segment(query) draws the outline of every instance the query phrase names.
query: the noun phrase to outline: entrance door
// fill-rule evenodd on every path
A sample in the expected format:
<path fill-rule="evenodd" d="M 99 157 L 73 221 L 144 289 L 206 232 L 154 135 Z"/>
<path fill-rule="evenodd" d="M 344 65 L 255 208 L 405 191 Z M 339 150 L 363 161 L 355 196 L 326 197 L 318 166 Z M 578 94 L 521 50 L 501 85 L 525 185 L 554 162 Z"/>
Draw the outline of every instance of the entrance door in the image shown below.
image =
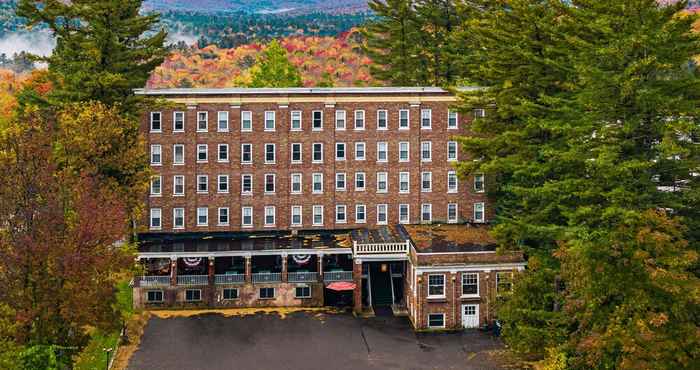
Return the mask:
<path fill-rule="evenodd" d="M 479 328 L 479 304 L 466 304 L 462 306 L 462 322 L 464 328 Z"/>

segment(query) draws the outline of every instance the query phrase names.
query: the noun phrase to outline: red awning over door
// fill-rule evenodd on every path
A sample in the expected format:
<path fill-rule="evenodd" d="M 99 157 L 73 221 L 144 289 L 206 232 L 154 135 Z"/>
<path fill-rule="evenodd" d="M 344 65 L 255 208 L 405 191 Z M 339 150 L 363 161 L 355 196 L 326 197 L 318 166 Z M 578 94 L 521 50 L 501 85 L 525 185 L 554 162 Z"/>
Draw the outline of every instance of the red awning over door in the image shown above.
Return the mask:
<path fill-rule="evenodd" d="M 346 291 L 353 290 L 356 288 L 356 284 L 353 282 L 334 282 L 327 285 L 326 288 L 336 291 Z"/>

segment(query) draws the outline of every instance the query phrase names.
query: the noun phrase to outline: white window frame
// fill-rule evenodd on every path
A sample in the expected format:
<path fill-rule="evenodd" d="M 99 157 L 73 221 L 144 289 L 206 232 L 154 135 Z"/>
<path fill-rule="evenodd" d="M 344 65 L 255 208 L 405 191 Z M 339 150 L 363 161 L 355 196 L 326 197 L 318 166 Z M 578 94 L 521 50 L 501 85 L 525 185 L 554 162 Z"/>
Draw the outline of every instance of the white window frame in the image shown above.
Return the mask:
<path fill-rule="evenodd" d="M 386 172 L 377 172 L 376 175 L 376 192 L 379 193 L 387 193 L 388 191 L 389 186 L 388 181 L 388 173 Z M 381 184 L 380 178 L 384 178 L 384 188 L 380 188 L 380 182 Z"/>
<path fill-rule="evenodd" d="M 459 128 L 458 112 L 454 110 L 450 109 L 448 109 L 447 125 L 447 129 L 450 130 L 455 130 Z M 454 113 L 454 126 L 451 122 L 451 117 Z"/>
<path fill-rule="evenodd" d="M 365 110 L 356 110 L 354 111 L 353 122 L 353 129 L 357 131 L 361 131 L 365 130 L 366 126 L 366 119 Z M 361 122 L 361 126 L 358 126 L 358 122 Z"/>
<path fill-rule="evenodd" d="M 162 228 L 163 220 L 162 213 L 162 209 L 160 208 L 151 208 L 149 214 L 149 226 L 150 230 L 161 230 Z M 154 220 L 158 220 L 157 225 L 155 224 Z"/>
<path fill-rule="evenodd" d="M 459 189 L 459 180 L 456 171 L 448 171 L 447 176 L 447 193 L 458 193 Z M 455 179 L 454 180 L 454 187 L 451 187 L 450 182 L 451 178 Z"/>
<path fill-rule="evenodd" d="M 222 163 L 228 163 L 230 155 L 229 154 L 229 145 L 227 144 L 218 144 L 217 147 L 217 162 Z M 222 148 L 225 148 L 225 158 L 222 158 Z"/>
<path fill-rule="evenodd" d="M 274 227 L 276 224 L 276 207 L 274 206 L 265 206 L 264 209 L 264 227 Z M 272 223 L 268 222 L 268 217 L 272 216 Z"/>
<path fill-rule="evenodd" d="M 447 206 L 447 222 L 450 223 L 457 223 L 459 219 L 459 214 L 458 203 L 448 203 Z M 454 218 L 452 218 L 450 212 L 451 208 L 454 208 Z"/>
<path fill-rule="evenodd" d="M 323 117 L 324 115 L 322 110 L 314 110 L 311 117 L 312 119 L 312 131 L 323 131 L 324 121 Z M 318 113 L 320 117 L 320 126 L 318 127 L 315 126 L 316 122 L 315 115 Z"/>
<path fill-rule="evenodd" d="M 183 175 L 174 175 L 173 178 L 173 196 L 176 197 L 184 196 L 186 191 L 185 184 L 185 176 Z M 182 192 L 177 192 L 178 184 L 177 186 L 178 179 L 182 179 Z"/>
<path fill-rule="evenodd" d="M 427 317 L 427 320 L 428 328 L 433 329 L 442 329 L 446 327 L 445 324 L 445 314 L 443 313 L 429 313 Z M 430 317 L 433 316 L 442 316 L 442 325 L 440 326 L 435 326 L 430 324 Z"/>
<path fill-rule="evenodd" d="M 399 216 L 399 223 L 402 224 L 409 224 L 410 222 L 410 204 L 399 204 L 398 208 L 399 208 L 398 212 Z M 402 213 L 402 209 L 406 208 L 406 217 L 404 220 Z"/>
<path fill-rule="evenodd" d="M 162 177 L 162 176 L 157 175 L 159 176 L 153 176 L 151 177 L 150 186 L 150 196 L 153 197 L 161 197 L 162 195 L 163 184 Z"/>
<path fill-rule="evenodd" d="M 276 112 L 274 111 L 265 111 L 264 114 L 264 131 L 268 132 L 272 132 L 276 131 Z M 271 122 L 271 126 L 267 125 Z"/>
<path fill-rule="evenodd" d="M 253 144 L 249 143 L 241 143 L 241 164 L 249 165 L 253 163 Z M 245 150 L 243 149 L 247 147 L 251 148 L 250 149 L 250 159 L 247 161 L 244 160 L 244 156 Z"/>
<path fill-rule="evenodd" d="M 207 194 L 209 186 L 208 185 L 209 181 L 208 180 L 208 175 L 197 175 L 196 180 L 197 178 L 196 187 L 196 192 L 199 194 Z M 200 184 L 204 184 L 206 188 L 205 190 L 200 190 Z M 199 181 L 202 179 L 206 180 L 203 182 Z"/>
<path fill-rule="evenodd" d="M 347 122 L 347 112 L 344 110 L 336 110 L 335 113 L 335 129 L 338 131 L 344 131 L 346 130 Z"/>
<path fill-rule="evenodd" d="M 475 297 L 479 297 L 480 292 L 479 285 L 479 274 L 476 272 L 462 272 L 461 277 L 461 297 L 464 298 Z M 468 294 L 464 294 L 464 287 L 466 284 L 467 286 L 466 281 L 468 277 L 473 277 L 475 276 L 476 278 L 476 293 Z M 468 285 L 472 285 L 474 284 L 470 284 Z"/>
<path fill-rule="evenodd" d="M 291 207 L 291 212 L 290 225 L 293 226 L 302 226 L 303 224 L 303 207 L 299 205 L 294 205 L 292 206 Z M 294 222 L 294 219 L 298 210 L 299 222 Z"/>
<path fill-rule="evenodd" d="M 276 289 L 273 287 L 260 287 L 258 290 L 258 299 L 265 300 L 271 299 L 275 299 L 276 297 Z M 272 296 L 266 297 L 261 297 L 263 296 L 259 293 L 263 290 L 261 289 L 272 289 Z"/>
<path fill-rule="evenodd" d="M 423 141 L 421 142 L 420 153 L 421 151 L 420 156 L 421 162 L 431 162 L 432 160 L 432 142 L 430 141 Z M 429 156 L 425 157 L 424 153 L 426 153 L 424 146 L 428 145 L 427 146 L 427 151 L 428 155 Z"/>
<path fill-rule="evenodd" d="M 420 124 L 421 130 L 428 130 L 432 129 L 432 109 L 428 108 L 424 108 L 426 109 L 421 109 L 421 120 Z M 425 125 L 426 116 L 427 114 L 427 125 Z"/>
<path fill-rule="evenodd" d="M 347 214 L 347 206 L 343 204 L 338 204 L 340 205 L 336 205 L 336 215 L 335 220 L 336 218 L 336 223 L 341 224 L 346 224 L 347 222 L 348 215 Z M 342 209 L 342 212 L 343 217 L 342 219 L 338 216 L 341 214 L 340 210 Z"/>
<path fill-rule="evenodd" d="M 364 172 L 356 172 L 354 177 L 355 179 L 354 183 L 354 187 L 355 191 L 366 191 L 367 181 L 366 173 Z M 358 187 L 357 185 L 358 183 L 359 177 L 362 177 L 362 181 L 363 185 L 362 187 Z"/>
<path fill-rule="evenodd" d="M 474 191 L 477 193 L 484 193 L 485 191 L 485 175 L 482 173 L 478 174 L 475 174 L 474 177 Z M 478 184 L 477 178 L 481 178 L 481 188 L 477 187 L 477 182 Z"/>
<path fill-rule="evenodd" d="M 377 204 L 376 209 L 377 212 L 376 217 L 376 224 L 379 225 L 387 225 L 388 223 L 389 213 L 388 204 Z M 383 214 L 384 216 L 384 220 L 381 220 L 379 216 Z"/>
<path fill-rule="evenodd" d="M 291 143 L 290 150 L 290 160 L 292 164 L 301 164 L 303 161 L 303 144 L 301 143 Z M 299 148 L 298 154 L 299 152 L 299 159 L 294 159 L 294 152 L 295 147 Z"/>
<path fill-rule="evenodd" d="M 336 142 L 335 145 L 335 160 L 338 161 L 346 161 L 347 157 L 347 146 L 345 142 Z M 343 156 L 341 157 L 338 156 L 339 150 L 339 146 L 343 146 Z"/>
<path fill-rule="evenodd" d="M 448 141 L 447 144 L 447 161 L 449 162 L 453 162 L 458 160 L 458 155 L 459 147 L 457 142 L 455 141 Z M 451 157 L 450 151 L 452 146 L 454 147 L 454 157 Z"/>
<path fill-rule="evenodd" d="M 155 145 L 151 145 L 150 158 L 150 162 L 151 166 L 162 166 L 163 159 L 163 155 L 162 146 L 159 144 L 153 144 Z M 153 160 L 157 154 L 158 160 L 158 161 Z"/>
<path fill-rule="evenodd" d="M 254 187 L 253 182 L 253 175 L 251 174 L 242 174 L 241 177 L 241 195 L 253 195 L 253 191 Z M 250 179 L 250 190 L 245 192 L 244 187 L 245 181 L 246 177 Z"/>
<path fill-rule="evenodd" d="M 291 111 L 290 114 L 290 131 L 302 131 L 303 129 L 303 120 L 302 122 L 303 115 L 302 111 Z M 295 127 L 294 121 L 298 121 L 298 127 Z M 295 116 L 299 116 L 296 119 Z"/>
<path fill-rule="evenodd" d="M 241 227 L 244 228 L 252 228 L 254 224 L 254 218 L 253 207 L 249 206 L 244 206 L 242 207 L 241 208 Z M 250 222 L 248 223 L 245 222 L 246 218 L 246 212 L 249 212 Z"/>
<path fill-rule="evenodd" d="M 398 143 L 399 158 L 399 162 L 410 162 L 410 142 L 406 141 L 403 141 Z M 406 153 L 406 158 L 402 158 L 402 153 Z M 402 149 L 402 146 L 405 146 L 405 150 Z"/>
<path fill-rule="evenodd" d="M 303 174 L 301 173 L 291 173 L 290 176 L 290 194 L 302 194 L 303 192 Z M 299 189 L 295 191 L 295 184 L 298 184 Z M 297 180 L 299 181 L 294 181 Z"/>
<path fill-rule="evenodd" d="M 173 165 L 178 166 L 184 165 L 185 163 L 185 145 L 183 144 L 174 144 L 173 147 Z M 179 148 L 181 150 L 181 154 L 179 159 L 178 161 L 178 156 L 177 154 Z"/>
<path fill-rule="evenodd" d="M 323 181 L 324 183 L 323 176 L 324 178 L 323 173 L 315 172 L 316 173 L 312 173 L 312 193 L 315 194 L 323 194 L 323 190 L 324 186 Z M 316 189 L 316 184 L 320 184 L 320 189 Z M 317 181 L 317 176 L 320 180 L 321 181 Z"/>
<path fill-rule="evenodd" d="M 322 205 L 313 205 L 312 208 L 312 225 L 315 226 L 323 226 L 324 210 L 324 206 Z M 320 214 L 320 223 L 316 221 L 316 216 Z"/>
<path fill-rule="evenodd" d="M 334 188 L 335 186 L 335 191 L 346 191 L 347 187 L 347 176 L 345 172 L 340 172 L 335 174 L 335 181 Z M 342 179 L 343 186 L 339 188 L 338 184 L 341 177 Z"/>
<path fill-rule="evenodd" d="M 324 155 L 324 144 L 322 143 L 313 143 L 312 146 L 312 163 L 316 164 L 320 164 L 323 163 Z M 316 147 L 319 146 L 320 148 L 320 160 L 318 160 L 314 157 L 316 157 Z"/>
<path fill-rule="evenodd" d="M 420 219 L 421 223 L 432 223 L 432 218 L 433 220 L 432 213 L 432 204 L 430 203 L 424 203 L 422 204 L 421 205 L 421 212 Z M 427 221 L 424 217 L 426 206 L 428 210 L 429 219 L 428 217 Z"/>
<path fill-rule="evenodd" d="M 476 108 L 474 109 L 473 110 L 473 114 L 474 118 L 482 118 L 486 117 L 486 113 L 485 109 L 481 108 Z"/>
<path fill-rule="evenodd" d="M 185 229 L 185 208 L 180 207 L 177 207 L 173 208 L 173 228 L 174 230 L 178 230 Z M 182 223 L 180 224 L 177 223 L 179 217 L 177 215 L 178 212 L 181 212 L 181 219 Z"/>
<path fill-rule="evenodd" d="M 218 111 L 217 114 L 217 132 L 229 132 L 229 112 L 227 111 Z M 225 127 L 222 128 L 222 122 L 225 122 Z M 223 114 L 224 118 L 222 120 L 222 116 Z"/>
<path fill-rule="evenodd" d="M 421 192 L 423 193 L 432 192 L 432 183 L 433 185 L 432 178 L 432 172 L 430 171 L 425 171 L 421 172 Z M 425 185 L 426 180 L 426 176 L 428 177 L 427 182 L 429 183 L 429 187 L 426 188 Z"/>
<path fill-rule="evenodd" d="M 220 226 L 229 226 L 230 222 L 230 209 L 227 207 L 219 207 L 217 211 L 217 225 Z M 224 222 L 221 221 L 222 215 L 222 211 L 225 211 L 226 215 L 226 221 Z"/>
<path fill-rule="evenodd" d="M 303 285 L 299 285 L 295 286 L 295 299 L 307 299 L 311 298 L 312 290 L 310 286 L 305 284 Z M 304 289 L 308 290 L 308 295 L 299 295 L 298 293 L 298 289 Z"/>
<path fill-rule="evenodd" d="M 163 117 L 162 112 L 151 112 L 150 115 L 150 132 L 153 133 L 162 133 L 163 131 Z M 153 125 L 156 120 L 154 118 L 155 115 L 158 115 L 159 128 L 154 130 Z"/>
<path fill-rule="evenodd" d="M 364 142 L 355 142 L 355 148 L 354 157 L 356 161 L 365 161 L 366 159 L 366 143 Z M 358 147 L 362 146 L 362 157 L 358 156 Z"/>
<path fill-rule="evenodd" d="M 409 194 L 410 192 L 410 172 L 399 172 L 399 193 L 402 194 Z M 406 190 L 402 189 L 402 183 L 406 182 Z M 402 177 L 404 177 L 405 175 L 405 181 L 403 181 Z"/>
<path fill-rule="evenodd" d="M 380 109 L 376 111 L 377 126 L 377 130 L 384 131 L 388 130 L 389 128 L 389 115 L 388 110 L 384 109 Z M 380 125 L 380 121 L 381 123 L 380 116 L 382 112 L 384 115 L 384 124 L 385 124 L 382 128 Z"/>
<path fill-rule="evenodd" d="M 399 130 L 409 130 L 410 128 L 410 110 L 408 109 L 400 109 L 399 112 Z M 406 112 L 406 125 L 402 127 L 402 117 L 401 119 L 402 112 Z"/>
<path fill-rule="evenodd" d="M 267 164 L 276 164 L 276 144 L 274 143 L 265 143 L 264 146 L 264 163 Z M 272 147 L 272 160 L 268 160 L 268 149 Z"/>
<path fill-rule="evenodd" d="M 196 212 L 196 226 L 200 227 L 204 227 L 208 226 L 209 215 L 209 211 L 208 207 L 197 207 Z M 205 217 L 205 222 L 201 222 L 199 218 L 203 216 Z"/>
<path fill-rule="evenodd" d="M 384 141 L 378 141 L 377 144 L 377 152 L 376 161 L 379 163 L 384 163 L 388 162 L 389 154 L 388 142 Z M 382 145 L 384 148 L 383 153 L 384 151 L 385 157 L 384 159 L 380 159 L 380 154 L 382 151 L 380 148 Z"/>
<path fill-rule="evenodd" d="M 217 176 L 217 193 L 222 194 L 228 194 L 230 190 L 230 185 L 229 176 L 225 174 L 221 174 Z M 226 188 L 225 191 L 221 189 L 222 184 L 225 184 Z"/>
<path fill-rule="evenodd" d="M 252 111 L 241 111 L 241 132 L 252 132 L 253 130 L 253 118 Z M 246 122 L 247 124 L 248 127 L 246 127 Z"/>
<path fill-rule="evenodd" d="M 197 127 L 196 131 L 199 132 L 208 132 L 208 111 L 198 111 L 197 114 Z M 200 124 L 202 124 L 200 123 L 204 122 L 204 128 L 202 128 Z M 204 119 L 203 120 L 200 118 L 204 117 Z"/>
<path fill-rule="evenodd" d="M 485 203 L 483 202 L 475 202 L 473 205 L 473 221 L 476 223 L 485 223 L 486 221 L 486 212 Z M 477 210 L 480 206 L 481 210 L 481 218 L 477 218 Z"/>
<path fill-rule="evenodd" d="M 208 144 L 197 144 L 196 161 L 198 163 L 207 163 L 208 161 Z M 204 159 L 200 159 L 200 154 L 204 152 Z"/>
<path fill-rule="evenodd" d="M 365 224 L 366 222 L 367 216 L 367 212 L 366 205 L 364 204 L 356 204 L 355 207 L 355 223 L 358 224 Z M 359 218 L 358 215 L 359 215 L 362 214 L 364 218 Z M 358 211 L 362 208 L 362 212 Z"/>
<path fill-rule="evenodd" d="M 268 195 L 275 194 L 276 190 L 276 174 L 272 173 L 268 173 L 264 174 L 264 194 Z M 272 180 L 272 190 L 268 190 L 268 179 L 271 178 Z"/>
<path fill-rule="evenodd" d="M 185 112 L 181 111 L 174 111 L 173 114 L 173 133 L 176 133 L 185 132 L 185 124 L 186 116 Z M 178 121 L 178 115 L 181 115 L 182 119 L 181 121 L 182 123 L 182 128 L 180 129 L 177 128 L 176 124 Z"/>
<path fill-rule="evenodd" d="M 427 286 L 428 292 L 427 299 L 431 299 L 435 298 L 442 299 L 446 298 L 446 278 L 445 274 L 437 273 L 435 274 L 428 274 L 426 281 L 427 281 Z M 431 283 L 431 277 L 441 277 L 442 281 L 442 284 Z M 441 294 L 435 294 L 431 293 L 431 287 L 441 288 L 442 292 Z"/>

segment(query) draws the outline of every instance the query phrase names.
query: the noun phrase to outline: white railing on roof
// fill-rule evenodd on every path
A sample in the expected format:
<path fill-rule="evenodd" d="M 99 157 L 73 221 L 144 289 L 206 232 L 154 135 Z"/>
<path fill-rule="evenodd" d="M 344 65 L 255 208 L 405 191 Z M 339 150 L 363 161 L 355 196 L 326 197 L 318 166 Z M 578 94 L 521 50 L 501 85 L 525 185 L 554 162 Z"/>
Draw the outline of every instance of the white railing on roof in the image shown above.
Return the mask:
<path fill-rule="evenodd" d="M 215 284 L 219 285 L 232 284 L 240 284 L 245 283 L 245 274 L 236 273 L 234 274 L 219 274 L 215 275 Z"/>
<path fill-rule="evenodd" d="M 170 286 L 170 276 L 141 276 L 136 278 L 139 282 L 139 286 L 143 287 L 164 286 Z"/>
<path fill-rule="evenodd" d="M 208 275 L 177 275 L 177 285 L 183 286 L 204 285 L 208 285 Z"/>
<path fill-rule="evenodd" d="M 337 281 L 352 281 L 353 279 L 352 275 L 352 271 L 330 271 L 328 272 L 324 272 L 324 281 L 330 282 Z"/>
<path fill-rule="evenodd" d="M 355 242 L 353 246 L 353 254 L 356 255 L 399 254 L 403 254 L 407 255 L 409 253 L 410 245 L 410 241 L 407 240 L 406 242 L 390 243 L 370 243 L 362 244 Z"/>
<path fill-rule="evenodd" d="M 288 272 L 288 282 L 316 282 L 318 279 L 318 273 L 316 272 Z"/>

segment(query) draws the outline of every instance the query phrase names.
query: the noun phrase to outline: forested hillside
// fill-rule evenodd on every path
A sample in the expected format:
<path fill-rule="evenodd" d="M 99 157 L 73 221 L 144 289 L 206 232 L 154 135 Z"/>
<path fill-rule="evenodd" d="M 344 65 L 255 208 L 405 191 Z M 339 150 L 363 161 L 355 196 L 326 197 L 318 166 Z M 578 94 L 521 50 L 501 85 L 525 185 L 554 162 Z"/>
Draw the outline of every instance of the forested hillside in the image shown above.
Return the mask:
<path fill-rule="evenodd" d="M 244 11 L 250 13 L 262 13 L 277 14 L 293 12 L 300 13 L 320 11 L 338 13 L 348 13 L 367 10 L 367 0 L 200 0 L 196 1 L 182 0 L 150 0 L 145 2 L 145 8 L 161 11 L 178 10 L 199 11 L 208 13 L 233 12 Z"/>

